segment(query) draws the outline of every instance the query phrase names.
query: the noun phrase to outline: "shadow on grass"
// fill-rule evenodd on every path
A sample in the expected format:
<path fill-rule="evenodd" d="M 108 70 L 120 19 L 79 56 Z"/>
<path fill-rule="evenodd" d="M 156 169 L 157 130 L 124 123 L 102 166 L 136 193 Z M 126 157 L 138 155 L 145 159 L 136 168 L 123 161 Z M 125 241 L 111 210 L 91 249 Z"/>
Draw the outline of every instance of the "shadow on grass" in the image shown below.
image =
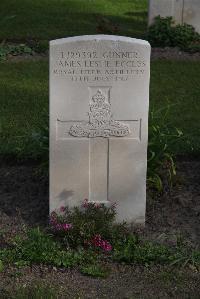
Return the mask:
<path fill-rule="evenodd" d="M 135 1 L 131 2 L 127 0 L 113 2 L 106 0 L 97 0 L 92 5 L 92 1 L 80 0 L 75 0 L 61 1 L 53 0 L 49 2 L 42 0 L 34 0 L 27 1 L 23 0 L 19 0 L 15 3 L 13 0 L 12 6 L 4 0 L 2 0 L 0 7 L 0 40 L 11 40 L 18 41 L 35 39 L 42 40 L 48 40 L 57 38 L 77 35 L 94 34 L 98 33 L 96 29 L 98 25 L 96 18 L 96 13 L 117 23 L 120 29 L 119 35 L 128 35 L 138 37 L 142 37 L 146 29 L 147 20 L 146 15 L 147 6 L 145 0 L 141 0 L 140 4 Z M 106 31 L 101 33 L 107 33 Z"/>
<path fill-rule="evenodd" d="M 146 22 L 147 16 L 147 12 L 140 11 L 137 11 L 133 12 L 127 12 L 123 14 L 126 16 L 135 17 L 139 17 L 143 19 L 144 22 Z"/>

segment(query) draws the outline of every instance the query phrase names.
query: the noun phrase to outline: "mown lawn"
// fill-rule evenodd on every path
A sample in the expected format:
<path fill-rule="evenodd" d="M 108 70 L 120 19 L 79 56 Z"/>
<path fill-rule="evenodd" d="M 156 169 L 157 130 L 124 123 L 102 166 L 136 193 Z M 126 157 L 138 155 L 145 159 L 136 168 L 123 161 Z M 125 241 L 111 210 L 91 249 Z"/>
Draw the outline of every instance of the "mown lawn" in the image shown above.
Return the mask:
<path fill-rule="evenodd" d="M 200 78 L 200 61 L 196 62 L 186 61 L 159 61 L 154 61 L 151 66 L 151 75 L 150 98 L 150 105 L 151 109 L 161 109 L 169 105 L 170 109 L 167 117 L 169 126 L 172 125 L 183 131 L 183 139 L 179 141 L 172 146 L 172 150 L 179 154 L 186 153 L 195 153 L 200 151 L 200 124 L 199 120 L 200 110 L 200 86 L 199 82 Z"/>
<path fill-rule="evenodd" d="M 48 121 L 48 61 L 27 62 L 5 62 L 0 64 L 0 93 L 1 97 L 0 114 L 0 153 L 3 154 L 15 153 L 21 150 L 21 143 L 23 143 L 23 136 L 29 134 L 36 132 Z M 171 105 L 170 111 L 167 117 L 168 124 L 175 126 L 184 132 L 185 138 L 181 140 L 171 148 L 177 153 L 188 153 L 200 151 L 200 124 L 199 120 L 200 110 L 199 100 L 200 88 L 199 82 L 200 66 L 200 62 L 168 61 L 156 61 L 152 63 L 151 70 L 150 107 L 156 110 Z M 29 155 L 25 151 L 24 156 Z"/>
<path fill-rule="evenodd" d="M 113 25 L 117 25 L 118 29 L 117 35 L 125 35 L 137 37 L 142 37 L 146 29 L 147 23 L 147 0 L 61 0 L 0 0 L 0 40 L 25 40 L 29 39 L 48 40 L 75 35 L 92 34 L 99 33 L 96 27 L 104 27 L 102 33 L 110 33 L 106 31 Z M 102 16 L 106 17 L 102 22 Z"/>

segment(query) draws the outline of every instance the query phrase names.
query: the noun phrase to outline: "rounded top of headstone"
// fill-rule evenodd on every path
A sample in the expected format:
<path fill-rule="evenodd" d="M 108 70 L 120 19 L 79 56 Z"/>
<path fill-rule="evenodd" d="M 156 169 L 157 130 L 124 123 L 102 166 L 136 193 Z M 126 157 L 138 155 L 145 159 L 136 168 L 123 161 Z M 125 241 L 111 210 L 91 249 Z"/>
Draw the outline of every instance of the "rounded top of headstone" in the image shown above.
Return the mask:
<path fill-rule="evenodd" d="M 50 41 L 50 44 L 51 46 L 60 44 L 67 43 L 82 41 L 94 41 L 99 42 L 104 40 L 105 41 L 121 42 L 125 42 L 137 44 L 145 46 L 150 46 L 149 42 L 145 40 L 128 37 L 124 36 L 110 35 L 104 35 L 100 34 L 98 35 L 86 35 L 70 37 L 58 39 Z"/>

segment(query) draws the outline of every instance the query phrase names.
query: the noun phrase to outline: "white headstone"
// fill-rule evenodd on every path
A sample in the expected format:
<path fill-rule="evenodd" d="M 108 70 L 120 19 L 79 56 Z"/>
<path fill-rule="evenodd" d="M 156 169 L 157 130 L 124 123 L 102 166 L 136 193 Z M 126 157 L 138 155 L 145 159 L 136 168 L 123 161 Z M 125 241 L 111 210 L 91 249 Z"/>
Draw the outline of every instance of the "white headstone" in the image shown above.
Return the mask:
<path fill-rule="evenodd" d="M 200 0 L 149 0 L 149 5 L 148 22 L 150 26 L 154 21 L 154 18 L 159 15 L 162 17 L 165 17 L 172 16 L 175 23 L 176 24 L 181 24 L 186 23 L 192 25 L 196 30 L 196 31 L 200 33 Z"/>
<path fill-rule="evenodd" d="M 149 77 L 150 73 L 150 46 L 148 42 L 126 37 L 103 35 L 72 37 L 50 42 L 50 212 L 62 206 L 76 206 L 81 204 L 86 197 L 93 202 L 109 204 L 110 200 L 117 203 L 117 219 L 130 222 L 145 223 L 146 189 L 147 148 L 148 128 Z"/>
<path fill-rule="evenodd" d="M 196 31 L 200 33 L 200 0 L 184 0 L 183 18 L 183 23 L 186 23 L 192 25 L 196 30 Z"/>
<path fill-rule="evenodd" d="M 172 16 L 175 23 L 177 24 L 182 23 L 182 21 L 183 15 L 182 17 L 183 11 L 183 1 L 185 0 L 149 0 L 148 20 L 149 25 L 153 23 L 154 22 L 154 18 L 159 15 L 162 17 L 165 17 Z"/>

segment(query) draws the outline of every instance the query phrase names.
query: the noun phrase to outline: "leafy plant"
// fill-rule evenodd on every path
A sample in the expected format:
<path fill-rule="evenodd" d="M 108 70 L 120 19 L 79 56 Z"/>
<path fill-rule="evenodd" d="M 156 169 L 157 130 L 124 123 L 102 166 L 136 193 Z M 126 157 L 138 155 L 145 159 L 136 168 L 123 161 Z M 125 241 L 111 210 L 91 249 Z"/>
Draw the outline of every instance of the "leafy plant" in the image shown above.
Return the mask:
<path fill-rule="evenodd" d="M 73 267 L 71 266 L 87 263 L 93 263 L 95 259 L 95 255 L 90 252 L 91 251 L 86 252 L 82 249 L 74 251 L 70 249 L 66 249 L 58 240 L 54 240 L 52 235 L 49 234 L 42 231 L 38 228 L 27 230 L 26 239 L 18 236 L 15 240 L 13 244 L 13 248 L 9 249 L 4 249 L 0 251 L 0 259 L 3 261 L 13 263 L 17 266 L 26 265 L 33 263 L 40 263 L 47 264 L 55 266 L 64 267 Z"/>
<path fill-rule="evenodd" d="M 150 242 L 144 242 L 144 243 L 138 240 L 137 243 L 134 236 L 130 235 L 124 243 L 124 245 L 116 246 L 115 248 L 114 255 L 114 259 L 120 261 L 122 261 L 128 263 L 133 263 L 135 262 L 143 264 L 147 264 L 155 262 L 158 263 L 168 262 L 170 252 L 168 248 L 162 245 L 154 244 Z"/>
<path fill-rule="evenodd" d="M 107 269 L 101 265 L 99 264 L 92 264 L 90 265 L 82 266 L 80 269 L 80 271 L 81 273 L 89 276 L 96 277 L 107 278 L 110 272 L 109 269 Z"/>
<path fill-rule="evenodd" d="M 54 212 L 51 215 L 51 219 L 50 221 L 52 230 L 55 234 L 59 234 L 62 238 L 65 244 L 70 247 L 83 246 L 92 247 L 96 247 L 96 249 L 102 249 L 106 251 L 110 251 L 112 249 L 110 245 L 110 241 L 112 240 L 113 234 L 112 230 L 115 225 L 114 224 L 116 211 L 114 205 L 107 207 L 102 204 L 97 204 L 89 203 L 87 199 L 83 203 L 82 208 L 74 207 L 73 209 L 69 209 L 65 207 L 61 207 L 60 211 Z"/>
<path fill-rule="evenodd" d="M 150 187 L 155 188 L 160 193 L 164 188 L 171 188 L 173 180 L 173 178 L 176 174 L 175 161 L 170 149 L 171 145 L 176 142 L 183 137 L 182 131 L 178 129 L 173 127 L 167 122 L 167 118 L 170 108 L 169 104 L 168 106 L 156 111 L 151 111 L 149 118 L 149 132 L 148 155 L 148 166 L 147 179 Z"/>
<path fill-rule="evenodd" d="M 190 265 L 200 270 L 200 251 L 196 249 L 197 250 L 192 250 L 192 251 L 186 247 L 182 246 L 181 247 L 177 247 L 177 251 L 174 254 L 174 255 L 169 258 L 170 265 L 180 265 L 183 267 Z"/>
<path fill-rule="evenodd" d="M 137 263 L 145 265 L 153 264 L 157 263 L 162 264 L 178 265 L 184 267 L 189 264 L 194 266 L 195 268 L 199 268 L 200 262 L 200 250 L 191 250 L 186 247 L 180 246 L 175 247 L 177 248 L 171 248 L 161 244 L 154 243 L 147 241 L 143 241 L 137 238 L 133 234 L 129 234 L 127 237 L 114 245 L 113 259 L 119 262 L 124 262 L 129 264 L 132 263 Z"/>
<path fill-rule="evenodd" d="M 4 269 L 3 263 L 1 259 L 0 261 L 0 271 L 1 273 Z"/>
<path fill-rule="evenodd" d="M 33 49 L 28 46 L 24 44 L 17 45 L 13 45 L 1 44 L 0 47 L 0 61 L 5 60 L 7 59 L 8 55 L 11 55 L 15 56 L 24 54 L 28 54 L 32 55 L 34 51 L 33 50 Z"/>
<path fill-rule="evenodd" d="M 139 263 L 144 265 L 154 263 L 172 263 L 180 265 L 192 264 L 197 267 L 200 263 L 199 255 L 199 251 L 194 251 L 190 252 L 178 239 L 176 248 L 170 248 L 164 245 L 141 240 L 137 234 L 132 234 L 125 223 L 117 225 L 114 221 L 115 219 L 115 209 L 101 205 L 96 205 L 85 200 L 82 208 L 75 208 L 70 211 L 68 208 L 61 207 L 61 211 L 58 213 L 53 213 L 51 220 L 51 226 L 54 232 L 56 238 L 58 235 L 61 243 L 66 244 L 67 248 L 71 248 L 75 250 L 81 246 L 96 253 L 101 258 L 108 250 L 110 254 L 106 256 L 108 258 L 127 263 Z M 95 264 L 93 263 L 83 267 L 84 271 L 89 274 L 96 273 Z"/>
<path fill-rule="evenodd" d="M 200 35 L 196 32 L 194 27 L 188 24 L 184 24 L 182 25 L 178 25 L 173 28 L 173 40 L 174 46 L 178 46 L 181 49 L 186 50 L 184 49 L 188 50 L 194 46 L 192 45 L 199 44 L 200 47 Z"/>
<path fill-rule="evenodd" d="M 25 236 L 16 238 L 9 248 L 0 249 L 0 260 L 3 264 L 7 264 L 11 263 L 20 268 L 32 264 L 43 264 L 66 268 L 79 266 L 81 272 L 87 275 L 99 277 L 106 277 L 110 271 L 99 263 L 103 260 L 112 260 L 129 264 L 136 263 L 144 265 L 155 264 L 164 264 L 185 266 L 190 265 L 198 269 L 200 265 L 200 251 L 188 248 L 179 243 L 173 249 L 164 245 L 142 240 L 138 235 L 129 231 L 128 227 L 124 224 L 118 226 L 112 221 L 113 217 L 110 208 L 97 208 L 92 205 L 88 209 L 88 213 L 77 208 L 70 214 L 71 218 L 71 226 L 63 226 L 64 222 L 62 222 L 63 218 L 56 218 L 61 221 L 56 223 L 61 225 L 58 229 L 54 230 L 54 235 L 42 231 L 38 228 L 31 229 L 27 231 Z M 104 220 L 109 226 L 103 228 L 102 235 L 100 238 L 97 234 L 100 230 Z M 104 218 L 98 218 L 98 213 L 103 214 Z M 109 241 L 105 240 L 105 236 L 109 236 Z M 90 221 L 89 215 L 94 218 Z M 97 220 L 93 215 L 97 214 Z M 98 236 L 95 240 L 96 244 L 92 241 Z M 78 223 L 81 225 L 78 229 Z"/>
<path fill-rule="evenodd" d="M 153 47 L 161 47 L 172 46 L 173 42 L 173 31 L 172 29 L 173 21 L 172 17 L 161 18 L 160 16 L 156 16 L 154 22 L 148 29 L 147 36 L 148 41 L 150 42 Z"/>
<path fill-rule="evenodd" d="M 194 27 L 188 24 L 178 25 L 174 26 L 174 22 L 172 17 L 168 17 L 164 18 L 157 16 L 155 19 L 154 23 L 150 26 L 149 27 L 147 34 L 147 38 L 153 47 L 178 47 L 183 50 L 190 51 L 198 51 L 200 48 L 200 35 L 195 31 Z"/>
<path fill-rule="evenodd" d="M 38 53 L 45 53 L 47 52 L 49 47 L 49 43 L 48 40 L 39 40 L 41 41 L 37 41 L 33 46 L 34 51 Z"/>

